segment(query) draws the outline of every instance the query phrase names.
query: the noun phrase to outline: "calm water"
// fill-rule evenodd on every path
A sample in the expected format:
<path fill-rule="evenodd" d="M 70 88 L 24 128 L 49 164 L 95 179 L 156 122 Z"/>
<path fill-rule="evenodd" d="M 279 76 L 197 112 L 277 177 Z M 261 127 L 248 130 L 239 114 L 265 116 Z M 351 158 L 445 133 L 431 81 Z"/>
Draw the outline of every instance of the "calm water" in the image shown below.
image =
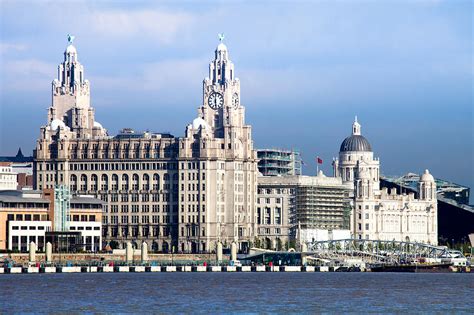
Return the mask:
<path fill-rule="evenodd" d="M 389 273 L 189 273 L 101 274 L 49 274 L 27 275 L 0 275 L 0 313 L 25 312 L 54 312 L 59 313 L 100 312 L 113 313 L 117 312 L 192 313 L 264 313 L 276 312 L 280 313 L 353 312 L 359 313 L 368 311 L 377 313 L 396 312 L 431 312 L 448 313 L 472 312 L 474 308 L 474 274 L 411 274 Z"/>

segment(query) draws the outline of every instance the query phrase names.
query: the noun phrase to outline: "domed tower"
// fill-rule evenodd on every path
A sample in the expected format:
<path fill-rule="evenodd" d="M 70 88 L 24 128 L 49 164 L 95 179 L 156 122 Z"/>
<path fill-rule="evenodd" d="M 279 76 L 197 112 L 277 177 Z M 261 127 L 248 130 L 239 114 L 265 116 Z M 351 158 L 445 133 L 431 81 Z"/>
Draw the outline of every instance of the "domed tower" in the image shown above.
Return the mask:
<path fill-rule="evenodd" d="M 74 36 L 68 34 L 68 45 L 64 53 L 64 61 L 58 67 L 57 79 L 54 79 L 52 83 L 52 104 L 48 111 L 48 126 L 51 126 L 53 121 L 61 121 L 73 134 L 74 138 L 90 138 L 106 135 L 106 130 L 99 124 L 94 121 L 94 110 L 90 105 L 90 86 L 89 81 L 84 78 L 84 67 L 78 60 L 77 48 L 73 45 Z"/>
<path fill-rule="evenodd" d="M 437 200 L 436 185 L 434 178 L 429 172 L 429 170 L 425 170 L 424 175 L 423 173 L 418 184 L 419 198 L 421 200 Z"/>
<path fill-rule="evenodd" d="M 379 190 L 379 175 L 380 163 L 378 158 L 374 158 L 371 145 L 365 137 L 361 135 L 361 126 L 355 117 L 350 137 L 345 138 L 340 147 L 339 158 L 334 159 L 333 164 L 333 168 L 334 176 L 342 178 L 343 182 L 348 183 L 353 183 L 359 177 L 359 173 L 363 170 L 367 172 L 366 178 L 372 182 L 372 186 L 374 190 Z"/>
<path fill-rule="evenodd" d="M 235 77 L 234 65 L 229 56 L 228 48 L 223 42 L 224 36 L 219 33 L 219 38 L 220 42 L 216 48 L 214 58 L 209 65 L 209 76 L 203 80 L 203 96 L 202 105 L 199 109 L 198 116 L 205 120 L 212 129 L 215 137 L 225 139 L 227 145 L 240 138 L 248 138 L 250 131 L 250 126 L 245 125 L 245 109 L 240 102 L 240 80 Z"/>

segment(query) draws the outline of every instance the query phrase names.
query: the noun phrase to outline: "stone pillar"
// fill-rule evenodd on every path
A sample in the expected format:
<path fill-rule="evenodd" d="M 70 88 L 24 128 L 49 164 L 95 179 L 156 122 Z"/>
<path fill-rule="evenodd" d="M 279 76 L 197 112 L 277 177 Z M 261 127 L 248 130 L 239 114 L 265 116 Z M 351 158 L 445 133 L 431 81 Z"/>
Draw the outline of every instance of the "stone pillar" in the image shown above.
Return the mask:
<path fill-rule="evenodd" d="M 223 251 L 222 243 L 220 241 L 218 242 L 217 243 L 216 254 L 216 258 L 217 262 L 221 262 L 222 261 Z"/>
<path fill-rule="evenodd" d="M 304 241 L 301 245 L 301 252 L 307 252 L 307 245 Z"/>
<path fill-rule="evenodd" d="M 29 246 L 29 261 L 30 263 L 34 263 L 36 260 L 36 244 L 33 242 L 31 242 Z"/>
<path fill-rule="evenodd" d="M 232 242 L 231 247 L 231 260 L 237 260 L 237 246 L 236 242 Z"/>
<path fill-rule="evenodd" d="M 49 242 L 47 242 L 46 245 L 46 261 L 48 262 L 52 262 L 52 244 Z"/>
<path fill-rule="evenodd" d="M 148 261 L 148 246 L 146 242 L 143 242 L 141 246 L 141 258 L 142 262 Z"/>
<path fill-rule="evenodd" d="M 306 254 L 303 253 L 306 252 L 307 252 L 307 244 L 303 242 L 301 245 L 301 250 L 302 264 L 304 267 L 307 263 L 307 259 Z"/>
<path fill-rule="evenodd" d="M 126 245 L 126 262 L 128 263 L 133 261 L 133 248 L 131 242 L 127 242 Z"/>

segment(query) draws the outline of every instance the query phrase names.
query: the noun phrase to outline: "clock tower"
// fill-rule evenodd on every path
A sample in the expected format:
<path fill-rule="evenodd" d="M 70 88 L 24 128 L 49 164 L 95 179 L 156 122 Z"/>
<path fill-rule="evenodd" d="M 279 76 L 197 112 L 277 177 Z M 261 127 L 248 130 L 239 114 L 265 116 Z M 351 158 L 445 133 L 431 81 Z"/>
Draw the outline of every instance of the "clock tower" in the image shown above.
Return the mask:
<path fill-rule="evenodd" d="M 227 47 L 223 42 L 223 35 L 219 35 L 220 42 L 215 51 L 214 59 L 209 65 L 209 77 L 205 78 L 203 82 L 203 104 L 199 111 L 199 116 L 207 122 L 213 129 L 214 137 L 219 138 L 230 138 L 226 140 L 232 141 L 232 138 L 245 136 L 240 129 L 244 126 L 244 109 L 240 103 L 240 80 L 235 77 L 234 65 L 230 59 Z"/>
<path fill-rule="evenodd" d="M 209 246 L 214 246 L 218 243 L 227 244 L 235 244 L 242 250 L 249 247 L 257 232 L 255 214 L 258 169 L 256 152 L 253 147 L 250 125 L 245 124 L 245 110 L 240 101 L 240 81 L 235 76 L 234 65 L 229 58 L 229 52 L 220 34 L 220 42 L 216 48 L 213 60 L 209 63 L 209 76 L 203 80 L 203 95 L 202 102 L 198 109 L 198 116 L 186 129 L 186 136 L 180 139 L 179 159 L 184 162 L 179 163 L 179 178 L 183 180 L 179 186 L 182 203 L 180 213 L 179 232 L 178 243 L 184 244 L 184 251 L 190 242 L 199 243 L 205 242 Z M 197 212 L 192 209 L 199 209 L 200 222 L 193 219 Z M 196 192 L 193 188 L 199 187 L 199 193 L 196 198 Z M 193 232 L 193 223 L 197 230 Z"/>

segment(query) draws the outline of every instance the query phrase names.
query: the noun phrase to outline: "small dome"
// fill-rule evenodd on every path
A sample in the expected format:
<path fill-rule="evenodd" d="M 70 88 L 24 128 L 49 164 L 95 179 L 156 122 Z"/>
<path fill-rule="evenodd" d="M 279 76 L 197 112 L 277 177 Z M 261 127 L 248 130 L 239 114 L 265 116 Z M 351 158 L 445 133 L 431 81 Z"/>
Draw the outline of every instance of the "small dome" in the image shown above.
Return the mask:
<path fill-rule="evenodd" d="M 202 126 L 203 129 L 209 128 L 209 126 L 206 121 L 199 117 L 195 119 L 194 119 L 192 124 L 192 128 L 196 130 L 198 129 Z"/>
<path fill-rule="evenodd" d="M 65 128 L 66 126 L 64 122 L 62 120 L 58 119 L 54 119 L 50 124 L 49 127 L 50 125 L 50 130 L 54 131 L 58 129 L 58 127 Z"/>
<path fill-rule="evenodd" d="M 95 121 L 94 120 L 93 127 L 96 128 L 101 128 L 102 130 L 103 127 L 99 122 Z"/>
<path fill-rule="evenodd" d="M 366 138 L 364 136 L 360 135 L 352 135 L 348 137 L 342 142 L 342 143 L 340 147 L 340 152 L 357 151 L 373 152 L 370 144 Z"/>
<path fill-rule="evenodd" d="M 319 169 L 317 176 L 318 177 L 326 177 L 321 169 L 320 171 Z"/>
<path fill-rule="evenodd" d="M 67 46 L 66 50 L 66 54 L 71 54 L 69 53 L 77 54 L 77 50 L 76 50 L 75 46 L 74 46 L 71 44 Z"/>
<path fill-rule="evenodd" d="M 221 42 L 217 47 L 217 51 L 227 51 L 227 49 L 226 45 Z"/>
<path fill-rule="evenodd" d="M 430 182 L 434 181 L 434 177 L 428 172 L 430 171 L 426 169 L 423 175 L 421 176 L 420 181 L 425 182 Z"/>

